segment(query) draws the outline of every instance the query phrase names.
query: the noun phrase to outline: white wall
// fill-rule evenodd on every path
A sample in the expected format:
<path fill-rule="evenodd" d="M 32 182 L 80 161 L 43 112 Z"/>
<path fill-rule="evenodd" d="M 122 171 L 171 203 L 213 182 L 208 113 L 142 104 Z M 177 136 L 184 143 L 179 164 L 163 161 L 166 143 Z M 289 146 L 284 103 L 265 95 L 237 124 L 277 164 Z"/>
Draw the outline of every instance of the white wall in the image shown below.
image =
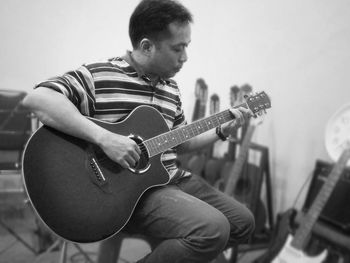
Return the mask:
<path fill-rule="evenodd" d="M 201 1 L 183 0 L 184 4 L 193 12 L 195 20 L 191 45 L 189 49 L 189 60 L 176 79 L 182 88 L 185 108 L 189 119 L 192 115 L 194 96 L 194 85 L 197 78 L 203 77 L 209 86 L 210 95 L 215 92 L 220 95 L 222 108 L 229 107 L 228 91 L 232 85 L 251 84 L 256 91 L 263 90 L 269 94 L 272 100 L 272 108 L 255 134 L 254 141 L 269 146 L 274 193 L 275 211 L 281 211 L 291 206 L 305 180 L 312 172 L 316 159 L 330 161 L 324 146 L 324 131 L 328 119 L 340 106 L 350 101 L 350 2 L 345 0 L 328 1 L 324 0 L 252 0 L 248 1 L 238 0 Z M 36 82 L 61 73 L 98 58 L 121 55 L 130 47 L 127 30 L 129 16 L 138 1 L 102 0 L 51 1 L 37 0 L 28 1 L 20 0 L 2 0 L 0 4 L 0 88 L 9 89 L 23 89 L 29 91 Z M 303 194 L 296 205 L 300 206 L 304 200 Z"/>

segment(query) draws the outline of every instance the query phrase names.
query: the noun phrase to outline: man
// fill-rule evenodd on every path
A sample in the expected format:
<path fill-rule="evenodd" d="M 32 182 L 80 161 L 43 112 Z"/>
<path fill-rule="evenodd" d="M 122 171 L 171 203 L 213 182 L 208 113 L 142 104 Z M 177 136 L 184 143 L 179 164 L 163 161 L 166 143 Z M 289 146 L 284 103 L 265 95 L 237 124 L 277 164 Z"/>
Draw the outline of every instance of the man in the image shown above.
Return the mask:
<path fill-rule="evenodd" d="M 126 117 L 138 105 L 149 105 L 159 110 L 171 130 L 186 124 L 181 103 L 181 95 L 176 83 L 171 79 L 182 67 L 187 60 L 186 49 L 191 40 L 191 31 L 192 15 L 182 4 L 171 0 L 143 0 L 138 5 L 130 18 L 129 33 L 133 49 L 124 56 L 110 59 L 106 61 L 84 65 L 77 70 L 69 72 L 61 76 L 39 83 L 31 94 L 26 97 L 24 104 L 36 114 L 42 123 L 69 134 L 83 139 L 99 146 L 109 158 L 126 168 L 133 167 L 139 159 L 141 152 L 137 144 L 126 136 L 112 133 L 93 123 L 84 115 L 107 121 L 114 122 Z M 251 112 L 244 108 L 231 110 L 235 120 L 196 137 L 179 146 L 175 149 L 169 149 L 162 155 L 162 162 L 169 174 L 171 181 L 167 186 L 151 188 L 143 195 L 124 231 L 134 231 L 147 235 L 160 241 L 151 253 L 139 262 L 207 262 L 213 259 L 226 247 L 246 240 L 254 229 L 254 218 L 247 208 L 233 199 L 214 189 L 198 176 L 176 168 L 176 153 L 192 151 L 226 137 L 241 125 L 250 117 Z"/>

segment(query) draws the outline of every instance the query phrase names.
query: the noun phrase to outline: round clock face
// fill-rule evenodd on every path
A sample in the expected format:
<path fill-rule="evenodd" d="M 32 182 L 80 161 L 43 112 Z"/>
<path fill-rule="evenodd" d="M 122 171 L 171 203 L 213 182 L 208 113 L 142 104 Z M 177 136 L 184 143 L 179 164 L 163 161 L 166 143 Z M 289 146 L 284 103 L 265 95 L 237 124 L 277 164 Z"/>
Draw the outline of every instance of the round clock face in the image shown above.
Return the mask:
<path fill-rule="evenodd" d="M 347 104 L 338 110 L 331 118 L 328 123 L 326 128 L 325 139 L 326 150 L 333 161 L 337 161 L 344 150 L 344 149 L 349 147 L 350 143 L 350 104 Z M 350 164 L 349 160 L 348 165 Z"/>

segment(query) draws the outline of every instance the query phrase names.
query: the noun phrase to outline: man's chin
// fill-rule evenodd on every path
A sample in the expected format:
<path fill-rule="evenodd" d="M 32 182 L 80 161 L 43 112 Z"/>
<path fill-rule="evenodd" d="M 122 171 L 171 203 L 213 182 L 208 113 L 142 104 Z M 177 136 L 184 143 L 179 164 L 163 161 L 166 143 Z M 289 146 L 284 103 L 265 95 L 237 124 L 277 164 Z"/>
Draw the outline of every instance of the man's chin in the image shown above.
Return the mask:
<path fill-rule="evenodd" d="M 163 77 L 166 79 L 167 78 L 171 78 L 175 76 L 179 71 L 178 69 L 177 71 L 173 71 L 168 73 L 169 74 L 164 74 L 167 75 Z"/>

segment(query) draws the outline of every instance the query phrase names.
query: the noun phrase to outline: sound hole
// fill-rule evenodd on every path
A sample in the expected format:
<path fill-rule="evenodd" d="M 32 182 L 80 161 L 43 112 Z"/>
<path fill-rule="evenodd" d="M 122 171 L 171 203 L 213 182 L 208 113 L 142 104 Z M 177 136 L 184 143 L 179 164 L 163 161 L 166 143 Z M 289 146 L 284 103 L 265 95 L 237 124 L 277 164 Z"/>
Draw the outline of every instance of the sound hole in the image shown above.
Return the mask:
<path fill-rule="evenodd" d="M 138 137 L 139 136 L 130 135 L 129 138 L 133 140 L 138 144 L 141 151 L 140 159 L 139 160 L 134 167 L 129 168 L 129 170 L 135 173 L 143 173 L 147 171 L 149 169 L 150 165 L 149 160 L 149 156 L 146 148 L 143 142 L 142 138 Z"/>

